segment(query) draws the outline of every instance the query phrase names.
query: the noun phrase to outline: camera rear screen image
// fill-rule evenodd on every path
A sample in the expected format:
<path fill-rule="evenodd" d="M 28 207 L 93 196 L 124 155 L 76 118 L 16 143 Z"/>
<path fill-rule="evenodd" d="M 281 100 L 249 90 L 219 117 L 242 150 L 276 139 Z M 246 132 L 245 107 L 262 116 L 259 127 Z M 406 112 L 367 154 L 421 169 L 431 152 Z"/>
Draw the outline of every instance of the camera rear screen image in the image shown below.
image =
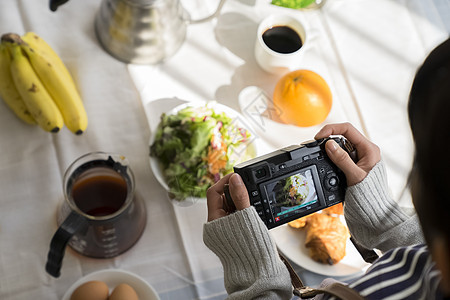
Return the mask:
<path fill-rule="evenodd" d="M 286 219 L 294 216 L 299 217 L 298 214 L 306 214 L 307 211 L 319 206 L 318 195 L 313 173 L 317 172 L 315 166 L 312 166 L 298 170 L 294 173 L 264 184 L 262 189 L 266 195 L 271 208 L 275 223 L 279 223 Z"/>

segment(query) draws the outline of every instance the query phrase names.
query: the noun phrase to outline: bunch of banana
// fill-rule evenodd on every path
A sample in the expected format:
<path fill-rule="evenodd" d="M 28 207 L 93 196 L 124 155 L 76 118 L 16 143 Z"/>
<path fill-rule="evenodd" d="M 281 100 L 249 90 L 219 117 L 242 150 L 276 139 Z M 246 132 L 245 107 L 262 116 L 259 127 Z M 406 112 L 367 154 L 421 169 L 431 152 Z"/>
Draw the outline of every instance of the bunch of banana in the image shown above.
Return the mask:
<path fill-rule="evenodd" d="M 84 132 L 87 127 L 87 115 L 73 79 L 61 59 L 45 41 L 33 32 L 29 32 L 22 36 L 12 33 L 2 35 L 0 47 L 0 96 L 15 114 L 26 123 L 37 124 L 46 131 L 53 132 L 58 132 L 65 124 L 69 130 L 78 135 Z"/>

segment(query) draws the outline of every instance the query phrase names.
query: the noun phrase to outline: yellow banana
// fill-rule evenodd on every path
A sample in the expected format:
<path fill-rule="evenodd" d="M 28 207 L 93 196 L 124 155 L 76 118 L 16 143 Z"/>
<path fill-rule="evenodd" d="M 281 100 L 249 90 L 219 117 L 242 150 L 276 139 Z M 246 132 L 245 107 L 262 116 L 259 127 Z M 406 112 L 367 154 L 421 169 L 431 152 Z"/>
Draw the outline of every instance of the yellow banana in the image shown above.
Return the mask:
<path fill-rule="evenodd" d="M 36 121 L 34 120 L 16 88 L 10 71 L 10 56 L 8 50 L 3 43 L 0 46 L 0 93 L 1 97 L 7 105 L 20 119 L 29 124 L 36 124 Z"/>
<path fill-rule="evenodd" d="M 61 71 L 65 73 L 64 76 L 68 77 L 75 87 L 75 84 L 69 72 L 65 66 L 63 62 L 55 51 L 51 47 L 48 43 L 34 32 L 28 32 L 21 37 L 22 40 L 30 45 L 30 47 L 36 50 L 37 48 L 41 53 L 45 53 L 45 55 L 50 56 L 55 62 L 55 67 L 59 67 Z"/>
<path fill-rule="evenodd" d="M 33 48 L 38 49 L 43 52 L 45 52 L 49 55 L 52 55 L 55 59 L 60 61 L 60 64 L 64 64 L 60 58 L 57 54 L 45 40 L 40 37 L 40 36 L 33 32 L 27 32 L 27 33 L 21 36 L 21 39 L 27 43 Z"/>
<path fill-rule="evenodd" d="M 30 62 L 18 42 L 10 37 L 1 38 L 5 41 L 12 58 L 10 68 L 12 77 L 16 87 L 22 98 L 36 122 L 46 131 L 57 132 L 63 127 L 64 123 L 63 118 L 58 108 L 33 69 Z"/>
<path fill-rule="evenodd" d="M 69 72 L 59 57 L 44 40 L 34 33 L 30 32 L 21 38 L 26 42 L 21 44 L 22 48 L 26 53 L 34 70 L 57 105 L 63 116 L 65 124 L 69 130 L 76 134 L 81 134 L 86 130 L 88 122 L 87 115 L 82 101 L 78 92 L 75 84 Z"/>

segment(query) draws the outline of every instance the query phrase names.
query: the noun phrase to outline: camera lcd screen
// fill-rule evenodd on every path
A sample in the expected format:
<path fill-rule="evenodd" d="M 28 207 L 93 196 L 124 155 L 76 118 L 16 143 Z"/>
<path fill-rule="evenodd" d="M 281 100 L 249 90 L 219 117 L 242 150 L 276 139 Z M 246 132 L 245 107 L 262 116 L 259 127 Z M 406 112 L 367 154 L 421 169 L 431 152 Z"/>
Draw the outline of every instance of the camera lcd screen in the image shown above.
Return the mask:
<path fill-rule="evenodd" d="M 307 211 L 319 206 L 318 193 L 314 177 L 317 178 L 317 171 L 315 166 L 309 166 L 287 175 L 265 184 L 262 188 L 267 198 L 270 205 L 275 223 L 279 223 L 286 219 L 300 214 L 305 215 Z"/>

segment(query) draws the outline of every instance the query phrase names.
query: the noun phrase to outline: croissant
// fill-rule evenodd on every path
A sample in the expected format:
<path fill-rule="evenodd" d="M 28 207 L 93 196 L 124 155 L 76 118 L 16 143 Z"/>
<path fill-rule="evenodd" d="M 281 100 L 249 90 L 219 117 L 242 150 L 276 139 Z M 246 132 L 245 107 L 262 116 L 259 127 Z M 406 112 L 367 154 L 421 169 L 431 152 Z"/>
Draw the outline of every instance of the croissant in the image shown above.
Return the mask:
<path fill-rule="evenodd" d="M 338 217 L 334 217 L 323 213 L 319 214 L 316 213 L 308 217 L 306 227 L 306 236 L 305 245 L 309 250 L 309 255 L 314 260 L 323 263 L 327 263 L 331 265 L 335 264 L 341 260 L 345 256 L 347 239 L 350 237 L 347 227 L 340 221 Z"/>
<path fill-rule="evenodd" d="M 307 222 L 307 220 L 309 217 L 310 216 L 306 216 L 292 221 L 288 223 L 289 226 L 297 229 L 301 229 L 305 227 Z"/>
<path fill-rule="evenodd" d="M 342 202 L 335 205 L 329 207 L 323 210 L 322 212 L 329 215 L 334 215 L 332 214 L 339 215 L 343 215 L 344 213 L 343 208 L 343 204 Z"/>

